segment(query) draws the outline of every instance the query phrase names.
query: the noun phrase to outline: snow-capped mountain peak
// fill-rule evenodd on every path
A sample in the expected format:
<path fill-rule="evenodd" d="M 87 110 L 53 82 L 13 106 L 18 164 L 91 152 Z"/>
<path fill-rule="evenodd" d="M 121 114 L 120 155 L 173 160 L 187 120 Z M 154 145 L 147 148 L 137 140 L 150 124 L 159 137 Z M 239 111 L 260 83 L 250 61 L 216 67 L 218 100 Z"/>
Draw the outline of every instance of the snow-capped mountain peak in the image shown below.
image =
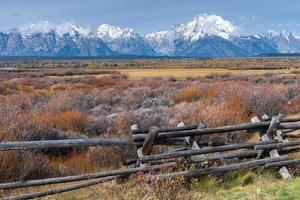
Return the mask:
<path fill-rule="evenodd" d="M 232 35 L 236 35 L 237 33 L 237 28 L 228 21 L 219 16 L 214 15 L 202 14 L 193 18 L 193 20 L 188 22 L 185 24 L 181 23 L 174 26 L 168 31 L 163 31 L 151 33 L 146 36 L 149 37 L 156 37 L 156 36 L 160 39 L 159 37 L 166 35 L 169 35 L 170 38 L 171 36 L 176 37 L 170 39 L 176 39 L 179 37 L 184 37 L 184 39 L 193 41 L 197 40 L 206 35 L 214 35 L 219 36 L 225 39 L 227 39 Z"/>
<path fill-rule="evenodd" d="M 197 41 L 206 36 L 216 36 L 220 37 L 224 39 L 229 39 L 231 35 L 237 35 L 237 28 L 228 21 L 219 16 L 206 14 L 202 14 L 195 17 L 190 21 L 184 24 L 183 23 L 177 24 L 167 31 L 162 31 L 150 33 L 145 36 L 151 45 L 159 52 L 163 54 L 169 53 L 173 51 L 175 47 L 174 45 L 174 41 L 182 40 L 189 42 L 193 42 Z"/>
<path fill-rule="evenodd" d="M 122 37 L 126 37 L 128 38 L 134 35 L 135 35 L 133 29 L 127 28 L 122 29 L 122 28 L 115 26 L 114 26 L 107 24 L 102 24 L 97 28 L 97 32 L 96 35 L 100 38 L 106 41 L 108 41 L 110 42 L 118 38 Z"/>
<path fill-rule="evenodd" d="M 279 31 L 270 30 L 268 31 L 264 34 L 263 35 L 269 38 L 279 37 L 283 37 L 287 38 L 292 37 L 297 37 L 293 32 L 285 30 Z"/>
<path fill-rule="evenodd" d="M 92 31 L 88 28 L 77 26 L 69 22 L 59 23 L 52 23 L 48 21 L 42 21 L 32 24 L 28 24 L 24 25 L 19 28 L 19 32 L 23 35 L 26 36 L 38 33 L 48 33 L 52 31 L 53 31 L 59 35 L 61 36 L 68 33 L 72 35 L 74 35 L 77 33 L 83 36 L 88 36 L 91 32 Z"/>
<path fill-rule="evenodd" d="M 296 53 L 300 51 L 300 37 L 294 34 L 293 32 L 284 30 L 280 31 L 275 31 L 271 30 L 267 32 L 261 35 L 263 36 L 261 37 L 265 38 L 274 43 L 277 45 L 277 48 L 280 53 Z"/>
<path fill-rule="evenodd" d="M 97 29 L 96 36 L 106 42 L 111 49 L 117 52 L 120 52 L 124 54 L 133 55 L 155 55 L 155 52 L 143 37 L 137 33 L 132 29 L 128 28 L 123 29 L 119 27 L 106 24 L 101 24 Z"/>
<path fill-rule="evenodd" d="M 197 40 L 204 35 L 214 35 L 219 36 L 225 39 L 227 39 L 232 35 L 236 34 L 237 30 L 235 26 L 233 25 L 228 21 L 219 16 L 213 15 L 202 14 L 197 16 L 191 21 L 186 24 L 185 33 L 186 36 L 191 38 L 193 40 Z"/>

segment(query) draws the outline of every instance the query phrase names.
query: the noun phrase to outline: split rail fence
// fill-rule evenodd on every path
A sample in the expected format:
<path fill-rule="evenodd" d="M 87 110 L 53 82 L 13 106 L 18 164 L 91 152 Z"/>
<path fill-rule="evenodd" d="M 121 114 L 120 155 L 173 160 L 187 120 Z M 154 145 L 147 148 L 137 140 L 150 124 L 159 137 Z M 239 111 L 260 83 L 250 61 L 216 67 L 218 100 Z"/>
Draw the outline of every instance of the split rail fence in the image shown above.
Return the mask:
<path fill-rule="evenodd" d="M 300 164 L 300 158 L 291 158 L 292 153 L 300 152 L 300 141 L 296 141 L 300 136 L 296 133 L 300 128 L 300 118 L 289 119 L 280 114 L 272 117 L 265 115 L 261 117 L 253 117 L 249 123 L 212 128 L 205 127 L 207 126 L 201 123 L 194 126 L 186 126 L 182 121 L 177 127 L 167 128 L 150 127 L 149 130 L 140 130 L 137 125 L 131 125 L 132 135 L 132 140 L 104 139 L 76 139 L 62 140 L 28 141 L 0 142 L 0 151 L 44 149 L 55 148 L 99 146 L 135 146 L 137 150 L 137 155 L 135 159 L 127 160 L 123 163 L 127 168 L 113 171 L 84 174 L 72 176 L 60 177 L 5 183 L 0 183 L 0 188 L 4 194 L 8 194 L 12 189 L 73 182 L 80 182 L 73 185 L 61 188 L 38 192 L 23 194 L 15 196 L 4 196 L 3 199 L 21 200 L 30 199 L 66 192 L 122 178 L 127 178 L 132 174 L 142 172 L 147 173 L 154 170 L 158 171 L 166 168 L 171 169 L 172 173 L 158 173 L 153 177 L 162 179 L 166 178 L 170 179 L 182 176 L 187 180 L 204 176 L 222 174 L 230 171 L 255 168 L 260 167 L 268 169 L 278 169 L 279 173 L 284 180 L 288 180 L 292 179 L 293 172 L 289 171 L 288 166 Z M 249 134 L 259 133 L 260 138 L 258 142 L 246 143 L 228 144 L 224 142 L 202 139 L 204 135 L 212 135 L 225 134 L 240 131 L 245 131 Z M 154 145 L 164 145 L 168 146 L 168 151 L 161 153 L 153 153 Z M 183 163 L 186 167 L 187 171 L 182 171 L 177 167 Z M 188 169 L 189 164 L 195 164 L 196 168 Z"/>

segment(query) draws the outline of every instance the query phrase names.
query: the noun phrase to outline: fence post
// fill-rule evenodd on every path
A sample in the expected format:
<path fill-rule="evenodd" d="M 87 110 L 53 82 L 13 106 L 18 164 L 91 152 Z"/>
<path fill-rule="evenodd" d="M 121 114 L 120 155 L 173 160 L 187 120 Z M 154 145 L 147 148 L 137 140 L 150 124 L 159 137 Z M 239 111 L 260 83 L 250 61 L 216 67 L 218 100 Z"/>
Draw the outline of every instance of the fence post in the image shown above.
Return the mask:
<path fill-rule="evenodd" d="M 143 167 L 147 165 L 141 163 L 139 159 L 139 158 L 143 156 L 142 148 L 140 147 L 141 148 L 137 148 L 137 157 L 138 157 L 137 161 L 135 165 L 136 167 L 140 166 Z M 131 127 L 131 131 L 134 132 L 132 131 L 138 130 L 138 126 L 137 124 L 133 124 Z"/>
<path fill-rule="evenodd" d="M 189 147 L 189 149 L 193 150 L 200 149 L 199 144 L 198 146 L 197 139 L 196 141 L 194 136 L 192 137 L 185 137 L 185 139 Z M 205 155 L 195 155 L 197 156 L 192 156 L 191 159 L 196 162 L 198 160 L 203 160 L 204 156 Z M 204 124 L 200 123 L 197 128 L 198 129 L 202 129 L 206 127 Z M 178 125 L 182 126 L 185 126 L 183 122 L 182 122 Z"/>
<path fill-rule="evenodd" d="M 149 128 L 149 132 L 145 140 L 144 141 L 142 148 L 142 151 L 143 155 L 147 155 L 151 154 L 151 153 L 153 149 L 156 138 L 160 129 L 157 127 L 155 126 L 153 126 Z"/>
<path fill-rule="evenodd" d="M 276 129 L 283 117 L 283 115 L 280 115 L 272 117 L 269 128 L 268 129 L 266 132 L 267 133 L 260 132 L 261 140 L 264 141 L 269 141 L 271 137 L 272 140 L 273 138 L 273 134 L 271 134 L 275 131 L 278 138 L 278 134 L 282 141 L 284 141 L 283 140 L 279 131 L 277 134 L 277 130 Z M 292 178 L 287 168 L 285 166 L 281 168 L 280 168 L 279 172 L 283 179 L 285 180 L 289 180 Z M 281 157 L 276 149 L 274 149 L 269 152 L 270 157 L 274 158 L 275 157 Z M 252 123 L 258 122 L 262 121 L 257 117 L 253 117 L 251 120 Z M 264 151 L 265 150 L 259 150 L 259 152 L 257 156 L 257 159 L 260 159 Z M 270 118 L 266 115 L 265 115 L 261 118 L 265 119 Z"/>

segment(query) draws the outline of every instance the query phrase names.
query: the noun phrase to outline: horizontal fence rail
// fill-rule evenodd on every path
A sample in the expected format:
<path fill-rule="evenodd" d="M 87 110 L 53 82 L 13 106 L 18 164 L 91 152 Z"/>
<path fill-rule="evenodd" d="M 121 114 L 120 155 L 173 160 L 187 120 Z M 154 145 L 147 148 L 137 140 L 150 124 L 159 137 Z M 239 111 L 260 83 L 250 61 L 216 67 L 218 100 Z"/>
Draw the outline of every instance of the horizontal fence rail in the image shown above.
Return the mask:
<path fill-rule="evenodd" d="M 11 150 L 17 150 L 36 149 L 57 148 L 78 147 L 100 146 L 112 146 L 133 145 L 137 144 L 129 140 L 107 139 L 68 139 L 66 140 L 52 140 L 30 141 L 24 141 L 4 142 L 0 142 L 0 151 Z"/>
<path fill-rule="evenodd" d="M 109 177 L 91 180 L 88 181 L 80 184 L 69 186 L 62 188 L 55 189 L 39 192 L 29 193 L 11 197 L 6 197 L 2 199 L 4 200 L 22 200 L 35 199 L 41 197 L 47 196 L 55 194 L 58 194 L 71 191 L 76 190 L 87 187 L 110 181 L 111 181 L 118 177 L 116 176 L 112 176 L 114 177 Z"/>
<path fill-rule="evenodd" d="M 286 147 L 299 146 L 300 144 L 300 142 L 298 141 L 296 142 L 289 142 L 285 143 L 269 144 L 263 145 L 254 147 L 255 150 L 264 150 L 277 149 Z"/>
<path fill-rule="evenodd" d="M 175 178 L 179 176 L 183 176 L 185 178 L 192 178 L 199 177 L 211 174 L 215 174 L 244 169 L 247 169 L 255 167 L 262 166 L 268 163 L 272 163 L 277 162 L 286 161 L 290 158 L 287 156 L 279 156 L 281 157 L 271 158 L 267 158 L 263 159 L 255 160 L 239 163 L 217 167 L 213 167 L 204 169 L 195 170 L 179 172 L 171 173 L 162 175 L 158 175 L 158 177 L 163 178 Z"/>
<path fill-rule="evenodd" d="M 155 154 L 147 155 L 140 157 L 140 161 L 143 162 L 145 162 L 153 160 L 167 159 L 172 158 L 183 157 L 196 155 L 203 154 L 211 153 L 228 151 L 242 149 L 248 148 L 252 148 L 256 146 L 271 144 L 273 144 L 277 142 L 274 140 L 270 141 L 264 141 L 255 143 L 243 144 L 235 144 L 222 146 L 216 147 L 208 147 L 194 150 L 190 150 L 174 152 L 163 153 L 159 154 Z"/>
<path fill-rule="evenodd" d="M 247 123 L 236 125 L 232 125 L 220 127 L 212 128 L 196 129 L 188 130 L 176 131 L 172 131 L 164 132 L 160 131 L 157 136 L 157 139 L 163 139 L 180 137 L 195 136 L 207 135 L 216 134 L 220 134 L 230 132 L 247 130 L 245 131 L 252 131 L 267 130 L 270 125 L 270 122 L 257 122 L 255 123 Z M 281 123 L 278 125 L 278 129 L 300 129 L 300 122 L 292 122 L 288 123 Z M 134 135 L 134 139 L 137 140 L 144 140 L 147 138 L 147 134 L 137 134 L 139 135 Z"/>
<path fill-rule="evenodd" d="M 279 167 L 291 165 L 296 165 L 300 164 L 300 159 L 295 159 L 291 160 L 288 160 L 280 162 L 268 163 L 264 166 L 267 168 L 276 167 Z"/>
<path fill-rule="evenodd" d="M 207 155 L 202 158 L 192 160 L 191 162 L 197 163 L 202 162 L 209 162 L 221 160 L 236 158 L 254 158 L 261 152 L 258 150 L 244 150 L 246 151 L 242 151 L 227 153 L 222 153 L 211 155 Z M 279 153 L 283 154 L 296 153 L 300 152 L 300 147 L 295 148 L 283 149 L 278 150 Z M 137 162 L 137 159 L 133 159 L 131 160 L 126 160 L 125 163 L 126 165 L 133 164 Z M 150 160 L 151 164 L 155 160 Z M 1 183 L 0 185 L 0 190 L 1 188 Z"/>
<path fill-rule="evenodd" d="M 177 127 L 167 128 L 162 128 L 161 127 L 160 132 L 166 132 L 181 131 L 197 129 L 199 125 L 194 125 L 190 126 Z M 300 122 L 300 118 L 288 118 L 287 119 L 283 119 L 282 118 L 281 123 L 287 123 Z M 143 129 L 145 130 L 139 129 L 135 130 L 134 131 L 133 129 L 132 134 L 146 134 L 150 131 L 147 129 Z M 266 121 L 271 121 L 271 118 L 266 119 L 261 121 L 268 122 Z"/>
<path fill-rule="evenodd" d="M 170 167 L 177 167 L 177 163 L 173 162 L 172 163 L 168 163 L 157 165 L 153 165 L 150 167 L 140 167 L 128 169 L 119 170 L 115 170 L 107 172 L 92 173 L 88 174 L 70 176 L 62 177 L 51 178 L 35 180 L 23 181 L 7 183 L 4 183 L 0 184 L 0 189 L 11 189 L 27 187 L 46 185 L 53 184 L 72 182 L 85 180 L 98 178 L 102 178 L 112 176 L 125 175 L 129 175 L 134 173 L 143 172 L 150 170 L 156 170 L 165 168 Z"/>

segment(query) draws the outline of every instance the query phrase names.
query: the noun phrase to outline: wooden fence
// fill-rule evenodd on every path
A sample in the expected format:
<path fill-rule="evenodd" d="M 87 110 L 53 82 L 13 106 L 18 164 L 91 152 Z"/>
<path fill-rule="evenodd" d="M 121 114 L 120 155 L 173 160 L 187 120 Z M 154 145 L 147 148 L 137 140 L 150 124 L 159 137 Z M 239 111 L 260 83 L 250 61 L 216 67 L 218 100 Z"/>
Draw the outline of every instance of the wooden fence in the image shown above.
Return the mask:
<path fill-rule="evenodd" d="M 132 140 L 106 139 L 80 139 L 62 140 L 28 141 L 0 142 L 0 151 L 41 149 L 75 147 L 104 146 L 117 146 L 121 145 L 130 146 L 136 146 L 137 152 L 136 158 L 123 162 L 128 168 L 118 170 L 70 176 L 5 183 L 0 184 L 0 188 L 6 195 L 12 189 L 47 185 L 72 182 L 81 182 L 67 187 L 9 197 L 6 196 L 2 199 L 31 199 L 70 191 L 98 184 L 120 178 L 128 177 L 132 174 L 142 172 L 146 173 L 150 170 L 154 170 L 158 171 L 164 168 L 168 168 L 172 169 L 173 173 L 155 175 L 155 177 L 162 178 L 174 178 L 182 175 L 185 179 L 195 178 L 213 174 L 220 174 L 235 170 L 255 168 L 260 167 L 278 169 L 283 179 L 288 180 L 292 179 L 292 175 L 288 169 L 287 166 L 300 164 L 300 159 L 293 159 L 289 156 L 291 153 L 300 152 L 300 141 L 295 140 L 300 137 L 294 132 L 300 129 L 300 118 L 287 119 L 281 114 L 270 118 L 265 115 L 261 117 L 256 117 L 252 118 L 250 123 L 219 127 L 213 128 L 209 128 L 202 124 L 191 126 L 186 126 L 183 122 L 172 128 L 159 128 L 154 126 L 149 128 L 149 130 L 140 130 L 136 124 L 131 127 L 132 133 Z M 201 139 L 203 135 L 225 134 L 238 131 L 245 131 L 249 134 L 254 134 L 258 132 L 260 136 L 260 140 L 256 142 L 250 143 L 228 144 L 221 141 L 207 141 Z M 192 170 L 180 171 L 178 168 L 179 164 L 183 159 L 187 163 L 195 163 L 197 168 Z M 153 153 L 153 149 L 155 145 L 168 145 L 168 151 L 161 153 Z M 221 163 L 225 160 L 231 161 L 230 164 L 223 164 L 216 166 L 209 165 L 217 161 Z"/>

